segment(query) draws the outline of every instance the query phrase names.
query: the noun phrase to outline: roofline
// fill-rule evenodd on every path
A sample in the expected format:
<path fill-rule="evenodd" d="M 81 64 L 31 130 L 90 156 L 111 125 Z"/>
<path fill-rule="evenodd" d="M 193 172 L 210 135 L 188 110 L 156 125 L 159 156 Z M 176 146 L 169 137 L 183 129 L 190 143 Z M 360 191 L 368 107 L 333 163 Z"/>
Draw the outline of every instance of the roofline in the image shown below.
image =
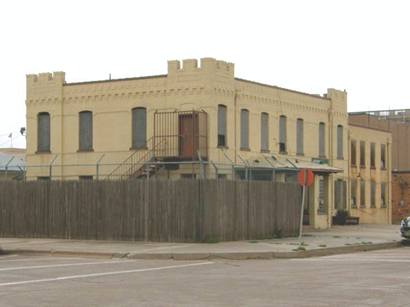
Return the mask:
<path fill-rule="evenodd" d="M 150 76 L 132 77 L 128 78 L 112 79 L 100 80 L 92 81 L 76 82 L 68 83 L 64 83 L 64 87 L 65 86 L 83 85 L 99 83 L 103 83 L 116 82 L 125 81 L 142 80 L 147 79 L 162 78 L 167 77 L 167 74 L 162 74 L 164 75 L 154 75 Z"/>
<path fill-rule="evenodd" d="M 317 98 L 325 100 L 330 101 L 330 98 L 319 96 L 321 95 L 312 94 L 295 90 L 293 90 L 277 86 L 258 82 L 244 79 L 240 78 L 235 78 L 236 81 L 241 81 L 257 85 L 276 89 L 283 90 L 294 93 L 299 94 L 305 95 L 311 97 Z"/>
<path fill-rule="evenodd" d="M 386 133 L 392 134 L 392 132 L 388 130 L 384 130 L 382 129 L 376 128 L 365 126 L 363 126 L 359 124 L 354 124 L 348 123 L 349 126 L 357 127 L 358 128 L 362 128 L 366 129 L 373 130 Z"/>
<path fill-rule="evenodd" d="M 375 110 L 361 111 L 349 112 L 349 114 L 367 114 L 370 112 L 383 112 L 400 111 L 410 111 L 410 108 L 400 108 L 396 109 L 383 109 Z M 368 114 L 370 115 L 372 115 L 373 114 Z M 385 115 L 380 115 L 383 116 Z"/>

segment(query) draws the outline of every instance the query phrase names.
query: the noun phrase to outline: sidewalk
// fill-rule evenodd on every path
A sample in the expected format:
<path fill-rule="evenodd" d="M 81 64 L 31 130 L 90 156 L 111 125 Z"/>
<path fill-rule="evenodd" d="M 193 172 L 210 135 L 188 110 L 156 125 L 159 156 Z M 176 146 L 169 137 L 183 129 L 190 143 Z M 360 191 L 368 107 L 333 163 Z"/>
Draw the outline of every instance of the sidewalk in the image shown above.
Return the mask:
<path fill-rule="evenodd" d="M 296 238 L 287 238 L 264 240 L 258 240 L 212 243 L 168 243 L 146 242 L 111 241 L 73 240 L 49 239 L 11 238 L 0 238 L 0 249 L 5 253 L 24 253 L 35 254 L 44 253 L 56 255 L 68 255 L 114 257 L 121 257 L 135 259 L 165 259 L 188 260 L 211 259 L 219 258 L 240 260 L 247 259 L 295 258 L 302 257 L 318 256 L 397 247 L 401 245 L 401 239 L 398 225 L 358 225 L 356 226 L 334 226 L 331 230 L 319 231 L 307 230 L 302 239 L 302 246 Z"/>

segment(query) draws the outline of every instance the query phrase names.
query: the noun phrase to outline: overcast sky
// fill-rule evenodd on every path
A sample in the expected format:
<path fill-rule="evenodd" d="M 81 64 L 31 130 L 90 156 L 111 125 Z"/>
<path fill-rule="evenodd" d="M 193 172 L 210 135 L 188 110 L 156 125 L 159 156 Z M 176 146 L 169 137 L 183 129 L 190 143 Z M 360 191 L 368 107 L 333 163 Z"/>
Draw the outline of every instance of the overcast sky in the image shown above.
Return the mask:
<path fill-rule="evenodd" d="M 211 57 L 235 63 L 235 76 L 307 92 L 322 94 L 330 87 L 347 90 L 349 111 L 376 109 L 410 108 L 409 76 L 410 72 L 410 6 L 409 1 L 305 1 L 209 1 L 120 1 L 57 1 L 14 1 L 0 1 L 0 90 L 0 147 L 10 146 L 8 134 L 13 132 L 14 146 L 25 147 L 24 137 L 19 137 L 19 128 L 25 126 L 25 74 L 65 70 L 67 82 L 107 79 L 110 72 L 114 78 L 160 74 L 165 74 L 167 69 L 166 60 L 173 59 Z"/>

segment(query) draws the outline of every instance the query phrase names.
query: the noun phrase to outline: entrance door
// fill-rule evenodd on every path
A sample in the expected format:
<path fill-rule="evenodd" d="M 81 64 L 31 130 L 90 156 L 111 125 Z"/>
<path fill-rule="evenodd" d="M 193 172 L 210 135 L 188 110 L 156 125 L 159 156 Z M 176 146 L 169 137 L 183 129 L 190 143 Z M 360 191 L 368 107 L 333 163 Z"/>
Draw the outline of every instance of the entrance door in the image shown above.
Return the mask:
<path fill-rule="evenodd" d="M 198 139 L 197 135 L 198 129 L 198 115 L 194 113 L 195 114 L 179 114 L 179 154 L 180 158 L 193 160 L 198 150 Z"/>

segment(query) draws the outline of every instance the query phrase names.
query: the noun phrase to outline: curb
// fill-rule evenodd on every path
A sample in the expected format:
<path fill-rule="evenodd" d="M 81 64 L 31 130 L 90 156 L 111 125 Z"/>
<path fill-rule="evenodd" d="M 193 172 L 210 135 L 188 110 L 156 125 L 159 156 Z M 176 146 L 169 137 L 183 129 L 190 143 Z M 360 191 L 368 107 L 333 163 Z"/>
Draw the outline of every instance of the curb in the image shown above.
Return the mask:
<path fill-rule="evenodd" d="M 93 252 L 70 251 L 52 250 L 39 250 L 17 249 L 6 249 L 0 250 L 0 254 L 13 254 L 36 255 L 65 256 L 90 257 L 107 258 L 121 258 L 147 260 L 208 260 L 212 259 L 215 260 L 219 259 L 232 260 L 283 259 L 304 258 L 335 255 L 341 254 L 370 251 L 386 249 L 397 248 L 404 246 L 401 241 L 397 242 L 380 243 L 364 245 L 358 245 L 335 247 L 316 249 L 304 251 L 280 252 L 221 252 L 199 253 L 115 253 Z"/>

